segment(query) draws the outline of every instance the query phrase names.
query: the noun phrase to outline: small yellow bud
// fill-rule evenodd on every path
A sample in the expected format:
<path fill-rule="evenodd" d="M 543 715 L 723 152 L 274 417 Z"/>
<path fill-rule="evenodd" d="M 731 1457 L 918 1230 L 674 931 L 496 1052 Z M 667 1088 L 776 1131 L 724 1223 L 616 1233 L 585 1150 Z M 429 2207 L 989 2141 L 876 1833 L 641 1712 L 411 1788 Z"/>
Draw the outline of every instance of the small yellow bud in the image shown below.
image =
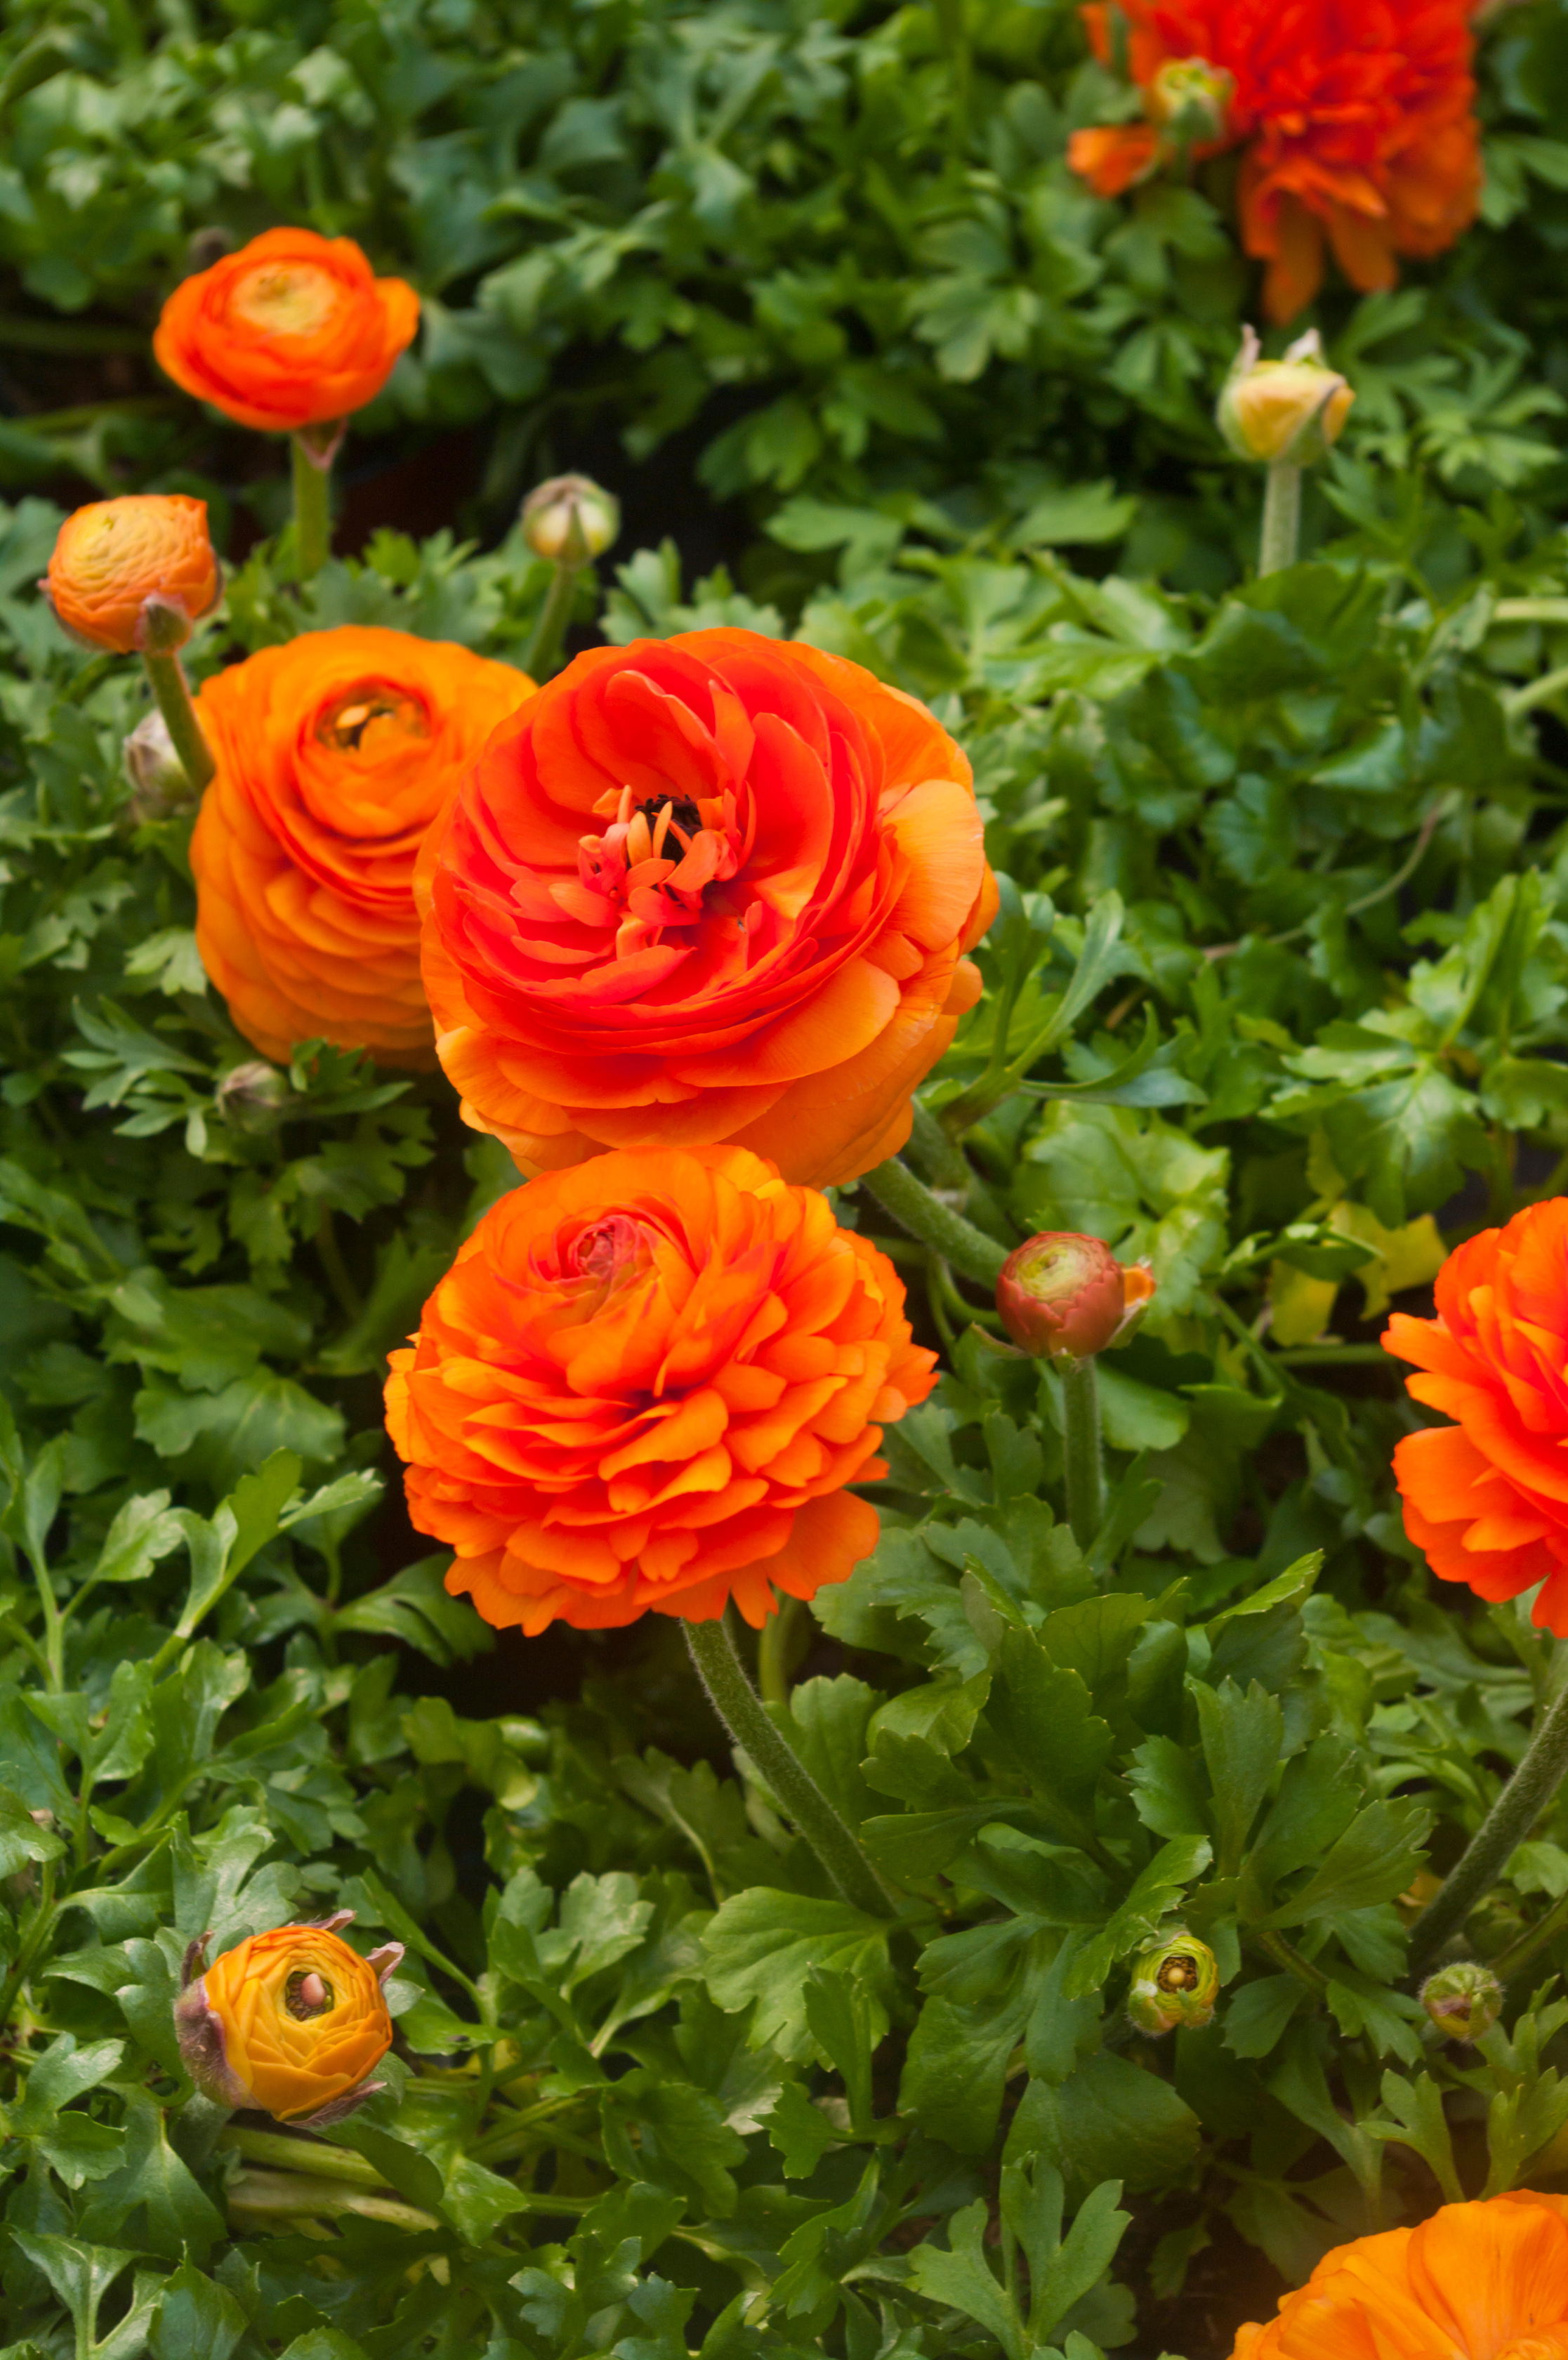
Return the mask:
<path fill-rule="evenodd" d="M 1225 137 L 1229 106 L 1235 91 L 1234 77 L 1200 56 L 1181 60 L 1167 60 L 1157 71 L 1146 94 L 1146 109 L 1151 120 L 1181 143 L 1198 146 Z"/>
<path fill-rule="evenodd" d="M 1200 2029 L 1212 2020 L 1219 1989 L 1219 1967 L 1212 1949 L 1178 1927 L 1160 1946 L 1144 1951 L 1135 1960 L 1127 2003 L 1128 2017 L 1138 2030 L 1156 2037 L 1181 2027 Z"/>
<path fill-rule="evenodd" d="M 1475 2042 L 1498 2020 L 1504 1997 L 1499 1980 L 1489 1969 L 1475 1961 L 1461 1961 L 1434 1972 L 1422 1985 L 1420 1997 L 1430 2020 L 1443 2037 L 1456 2042 Z"/>
<path fill-rule="evenodd" d="M 1257 334 L 1248 326 L 1219 399 L 1215 417 L 1227 443 L 1238 456 L 1260 462 L 1303 465 L 1320 460 L 1339 436 L 1356 394 L 1347 380 L 1323 362 L 1315 329 L 1298 340 L 1280 361 L 1262 360 Z"/>
<path fill-rule="evenodd" d="M 540 483 L 526 498 L 521 513 L 524 538 L 535 554 L 553 563 L 581 566 L 610 549 L 619 531 L 619 507 L 615 497 L 584 475 L 567 475 Z"/>

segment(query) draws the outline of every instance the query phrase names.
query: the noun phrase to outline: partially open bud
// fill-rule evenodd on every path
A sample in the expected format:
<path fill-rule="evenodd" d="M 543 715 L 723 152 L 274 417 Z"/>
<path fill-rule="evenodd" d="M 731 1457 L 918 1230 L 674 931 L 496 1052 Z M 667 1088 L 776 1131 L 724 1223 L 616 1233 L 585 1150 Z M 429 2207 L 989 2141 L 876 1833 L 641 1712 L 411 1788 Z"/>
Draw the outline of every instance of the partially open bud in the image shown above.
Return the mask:
<path fill-rule="evenodd" d="M 193 807 L 198 799 L 176 749 L 161 712 L 154 707 L 124 740 L 123 758 L 135 791 L 126 810 L 131 820 L 137 823 L 161 820 L 179 811 Z"/>
<path fill-rule="evenodd" d="M 1128 2016 L 1138 2029 L 1154 2037 L 1180 2028 L 1200 2029 L 1213 2019 L 1219 1989 L 1219 1969 L 1212 1949 L 1179 1928 L 1159 1947 L 1143 1951 L 1135 1961 L 1127 2004 Z"/>
<path fill-rule="evenodd" d="M 541 483 L 526 498 L 520 514 L 525 540 L 535 554 L 553 563 L 581 566 L 610 549 L 619 531 L 619 507 L 615 497 L 584 475 L 566 475 Z"/>
<path fill-rule="evenodd" d="M 184 495 L 132 495 L 87 505 L 70 516 L 60 529 L 47 574 L 40 585 L 62 627 L 82 645 L 125 654 L 140 650 L 169 654 L 185 642 L 193 625 L 217 604 L 223 587 L 221 572 L 208 535 L 206 503 Z"/>
<path fill-rule="evenodd" d="M 393 1942 L 363 1958 L 340 1939 L 337 1928 L 352 1920 L 353 1911 L 342 1911 L 320 1924 L 286 1926 L 248 1939 L 202 1969 L 206 1935 L 189 1946 L 184 1984 L 173 2009 L 181 2055 L 197 2089 L 222 2106 L 261 2109 L 278 2119 L 319 2128 L 342 2119 L 380 2086 L 367 2078 L 392 2041 L 392 2027 L 381 1986 L 403 1956 L 403 1946 Z"/>
<path fill-rule="evenodd" d="M 1497 1976 L 1487 1968 L 1475 1961 L 1462 1961 L 1437 1971 L 1425 1981 L 1419 1994 L 1429 2018 L 1444 2038 L 1456 2042 L 1475 2042 L 1498 2021 L 1503 1999 L 1503 1989 Z"/>
<path fill-rule="evenodd" d="M 246 1133 L 262 1133 L 276 1129 L 294 1095 L 285 1073 L 265 1060 L 250 1060 L 231 1069 L 220 1081 L 215 1096 L 218 1113 L 232 1129 Z"/>
<path fill-rule="evenodd" d="M 1182 145 L 1199 146 L 1223 138 L 1236 83 L 1231 74 L 1199 56 L 1181 60 L 1169 59 L 1158 69 L 1146 94 L 1146 108 L 1150 119 Z"/>
<path fill-rule="evenodd" d="M 1220 397 L 1215 417 L 1227 444 L 1238 456 L 1260 462 L 1303 465 L 1321 460 L 1338 437 L 1356 396 L 1347 380 L 1322 359 L 1319 336 L 1315 329 L 1300 338 L 1279 362 L 1262 359 L 1258 336 L 1248 325 Z"/>
<path fill-rule="evenodd" d="M 1045 1232 L 1030 1238 L 1008 1257 L 996 1282 L 996 1306 L 1009 1336 L 1025 1351 L 1056 1360 L 1073 1360 L 1088 1358 L 1121 1339 L 1155 1291 L 1155 1281 L 1146 1262 L 1124 1267 L 1103 1241 L 1086 1234 Z"/>

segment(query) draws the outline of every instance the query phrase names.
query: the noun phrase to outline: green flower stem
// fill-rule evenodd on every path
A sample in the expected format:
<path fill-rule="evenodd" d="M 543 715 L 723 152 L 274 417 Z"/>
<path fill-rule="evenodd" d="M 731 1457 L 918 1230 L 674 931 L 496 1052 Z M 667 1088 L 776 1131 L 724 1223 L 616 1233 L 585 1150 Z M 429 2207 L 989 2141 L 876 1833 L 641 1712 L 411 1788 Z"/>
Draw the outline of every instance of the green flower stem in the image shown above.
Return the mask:
<path fill-rule="evenodd" d="M 572 607 L 581 566 L 562 561 L 555 565 L 552 581 L 521 669 L 541 685 L 558 668 L 561 646 Z"/>
<path fill-rule="evenodd" d="M 201 794 L 214 776 L 215 765 L 198 717 L 179 654 L 147 651 L 143 659 L 154 695 L 177 755 L 194 793 Z"/>
<path fill-rule="evenodd" d="M 1517 1770 L 1503 1788 L 1477 1832 L 1432 1902 L 1411 1926 L 1409 1967 L 1412 1975 L 1425 1972 L 1446 1939 L 1461 1927 L 1474 1907 L 1500 1877 L 1509 1858 L 1568 1774 L 1568 1688 L 1567 1684 L 1545 1713 Z"/>
<path fill-rule="evenodd" d="M 1065 1480 L 1069 1524 L 1079 1547 L 1086 1553 L 1098 1535 L 1105 1514 L 1101 1427 L 1095 1357 L 1091 1357 L 1060 1365 L 1063 1408 Z"/>
<path fill-rule="evenodd" d="M 1296 563 L 1299 542 L 1301 469 L 1283 460 L 1271 462 L 1267 474 L 1261 530 L 1258 572 L 1261 576 L 1285 568 Z"/>
<path fill-rule="evenodd" d="M 860 1184 L 909 1233 L 933 1248 L 956 1271 L 980 1284 L 994 1289 L 1007 1255 L 1007 1250 L 948 1207 L 897 1158 L 891 1158 L 865 1175 Z"/>
<path fill-rule="evenodd" d="M 330 464 L 322 466 L 312 455 L 301 433 L 292 437 L 292 485 L 298 576 L 301 583 L 313 578 L 330 555 L 331 535 Z"/>
<path fill-rule="evenodd" d="M 727 1618 L 684 1623 L 690 1650 L 711 1701 L 735 1744 L 742 1748 L 798 1832 L 810 1843 L 843 1899 L 869 1916 L 886 1918 L 894 1913 L 890 1897 L 858 1841 L 813 1780 L 766 1710 L 739 1659 Z"/>
<path fill-rule="evenodd" d="M 366 2158 L 354 2150 L 278 2132 L 232 2127 L 224 2129 L 216 2142 L 221 2148 L 234 2151 L 250 2161 L 290 2170 L 303 2167 L 318 2176 L 334 2179 L 375 2191 L 390 2191 L 391 2184 Z"/>
<path fill-rule="evenodd" d="M 230 2212 L 245 2224 L 298 2218 L 319 2220 L 353 2213 L 417 2233 L 438 2231 L 445 2226 L 439 2216 L 394 2198 L 350 2188 L 330 2178 L 246 2169 L 228 2182 L 226 2193 Z"/>

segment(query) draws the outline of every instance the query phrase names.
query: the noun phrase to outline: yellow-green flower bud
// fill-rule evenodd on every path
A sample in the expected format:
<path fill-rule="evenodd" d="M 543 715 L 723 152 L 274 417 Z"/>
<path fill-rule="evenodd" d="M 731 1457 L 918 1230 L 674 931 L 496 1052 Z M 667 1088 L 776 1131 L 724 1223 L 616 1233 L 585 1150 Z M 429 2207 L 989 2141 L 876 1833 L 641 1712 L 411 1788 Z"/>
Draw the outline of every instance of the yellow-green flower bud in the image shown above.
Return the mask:
<path fill-rule="evenodd" d="M 1181 2027 L 1200 2029 L 1212 2020 L 1219 1990 L 1219 1969 L 1213 1950 L 1182 1928 L 1176 1928 L 1160 1946 L 1142 1951 L 1135 1961 L 1127 2004 L 1128 2017 L 1138 2030 L 1156 2037 Z"/>
<path fill-rule="evenodd" d="M 1323 361 L 1317 332 L 1312 330 L 1291 345 L 1281 361 L 1262 360 L 1257 333 L 1247 326 L 1217 405 L 1216 419 L 1227 444 L 1238 456 L 1258 462 L 1304 465 L 1322 459 L 1339 435 L 1356 395 L 1346 379 Z"/>
<path fill-rule="evenodd" d="M 1435 1972 L 1422 1985 L 1420 1996 L 1429 2018 L 1444 2038 L 1458 2042 L 1475 2042 L 1499 2019 L 1504 1992 L 1497 1976 L 1487 1968 L 1475 1961 L 1461 1961 Z"/>
<path fill-rule="evenodd" d="M 251 1060 L 232 1068 L 221 1080 L 215 1095 L 218 1113 L 231 1128 L 243 1132 L 265 1132 L 277 1128 L 294 1096 L 287 1076 L 277 1067 L 263 1060 Z"/>
<path fill-rule="evenodd" d="M 1229 107 L 1235 90 L 1234 77 L 1200 56 L 1181 60 L 1167 60 L 1157 71 L 1146 94 L 1147 111 L 1153 121 L 1181 144 L 1200 145 L 1224 137 Z"/>
<path fill-rule="evenodd" d="M 566 475 L 541 483 L 526 497 L 521 513 L 524 538 L 534 553 L 552 563 L 581 566 L 610 549 L 619 532 L 619 507 L 615 497 L 584 475 Z"/>

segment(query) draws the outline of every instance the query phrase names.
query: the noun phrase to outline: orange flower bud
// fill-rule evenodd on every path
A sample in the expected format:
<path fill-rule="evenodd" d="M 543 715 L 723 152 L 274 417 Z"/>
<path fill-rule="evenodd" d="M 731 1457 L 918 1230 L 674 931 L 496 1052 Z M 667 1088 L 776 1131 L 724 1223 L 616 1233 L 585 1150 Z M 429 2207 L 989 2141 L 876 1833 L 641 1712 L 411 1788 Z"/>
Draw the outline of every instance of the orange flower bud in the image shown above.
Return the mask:
<path fill-rule="evenodd" d="M 306 228 L 272 229 L 181 283 L 166 302 L 153 341 L 159 366 L 182 388 L 247 427 L 288 432 L 336 421 L 373 400 L 418 329 L 419 304 L 414 290 L 398 279 L 376 279 L 364 252 L 351 239 L 327 239 Z"/>
<path fill-rule="evenodd" d="M 1248 326 L 1219 399 L 1216 418 L 1225 440 L 1236 455 L 1261 462 L 1307 464 L 1323 458 L 1338 437 L 1356 396 L 1347 380 L 1323 361 L 1316 330 L 1297 340 L 1279 362 L 1261 359 L 1256 333 Z"/>
<path fill-rule="evenodd" d="M 246 1939 L 201 1971 L 207 1935 L 189 1946 L 185 1983 L 174 2011 L 182 2058 L 197 2087 L 213 2102 L 233 2108 L 257 2108 L 284 2120 L 320 2127 L 341 2119 L 379 2086 L 366 2078 L 392 2043 L 392 2027 L 381 1986 L 403 1956 L 403 1945 L 392 1942 L 364 1958 L 340 1939 L 337 1929 L 352 1920 L 353 1911 L 342 1911 L 320 1924 L 286 1926 Z"/>
<path fill-rule="evenodd" d="M 208 535 L 206 503 L 184 495 L 131 495 L 87 505 L 68 517 L 59 533 L 47 574 L 40 585 L 62 627 L 80 643 L 125 654 L 142 650 L 170 653 L 185 641 L 194 622 L 212 610 L 222 593 L 222 574 Z"/>
<path fill-rule="evenodd" d="M 1124 1266 L 1100 1240 L 1077 1233 L 1044 1232 L 1030 1238 L 1008 1257 L 996 1282 L 996 1306 L 1010 1337 L 1023 1350 L 1052 1359 L 1074 1360 L 1093 1356 L 1119 1339 L 1156 1290 L 1148 1264 Z"/>

